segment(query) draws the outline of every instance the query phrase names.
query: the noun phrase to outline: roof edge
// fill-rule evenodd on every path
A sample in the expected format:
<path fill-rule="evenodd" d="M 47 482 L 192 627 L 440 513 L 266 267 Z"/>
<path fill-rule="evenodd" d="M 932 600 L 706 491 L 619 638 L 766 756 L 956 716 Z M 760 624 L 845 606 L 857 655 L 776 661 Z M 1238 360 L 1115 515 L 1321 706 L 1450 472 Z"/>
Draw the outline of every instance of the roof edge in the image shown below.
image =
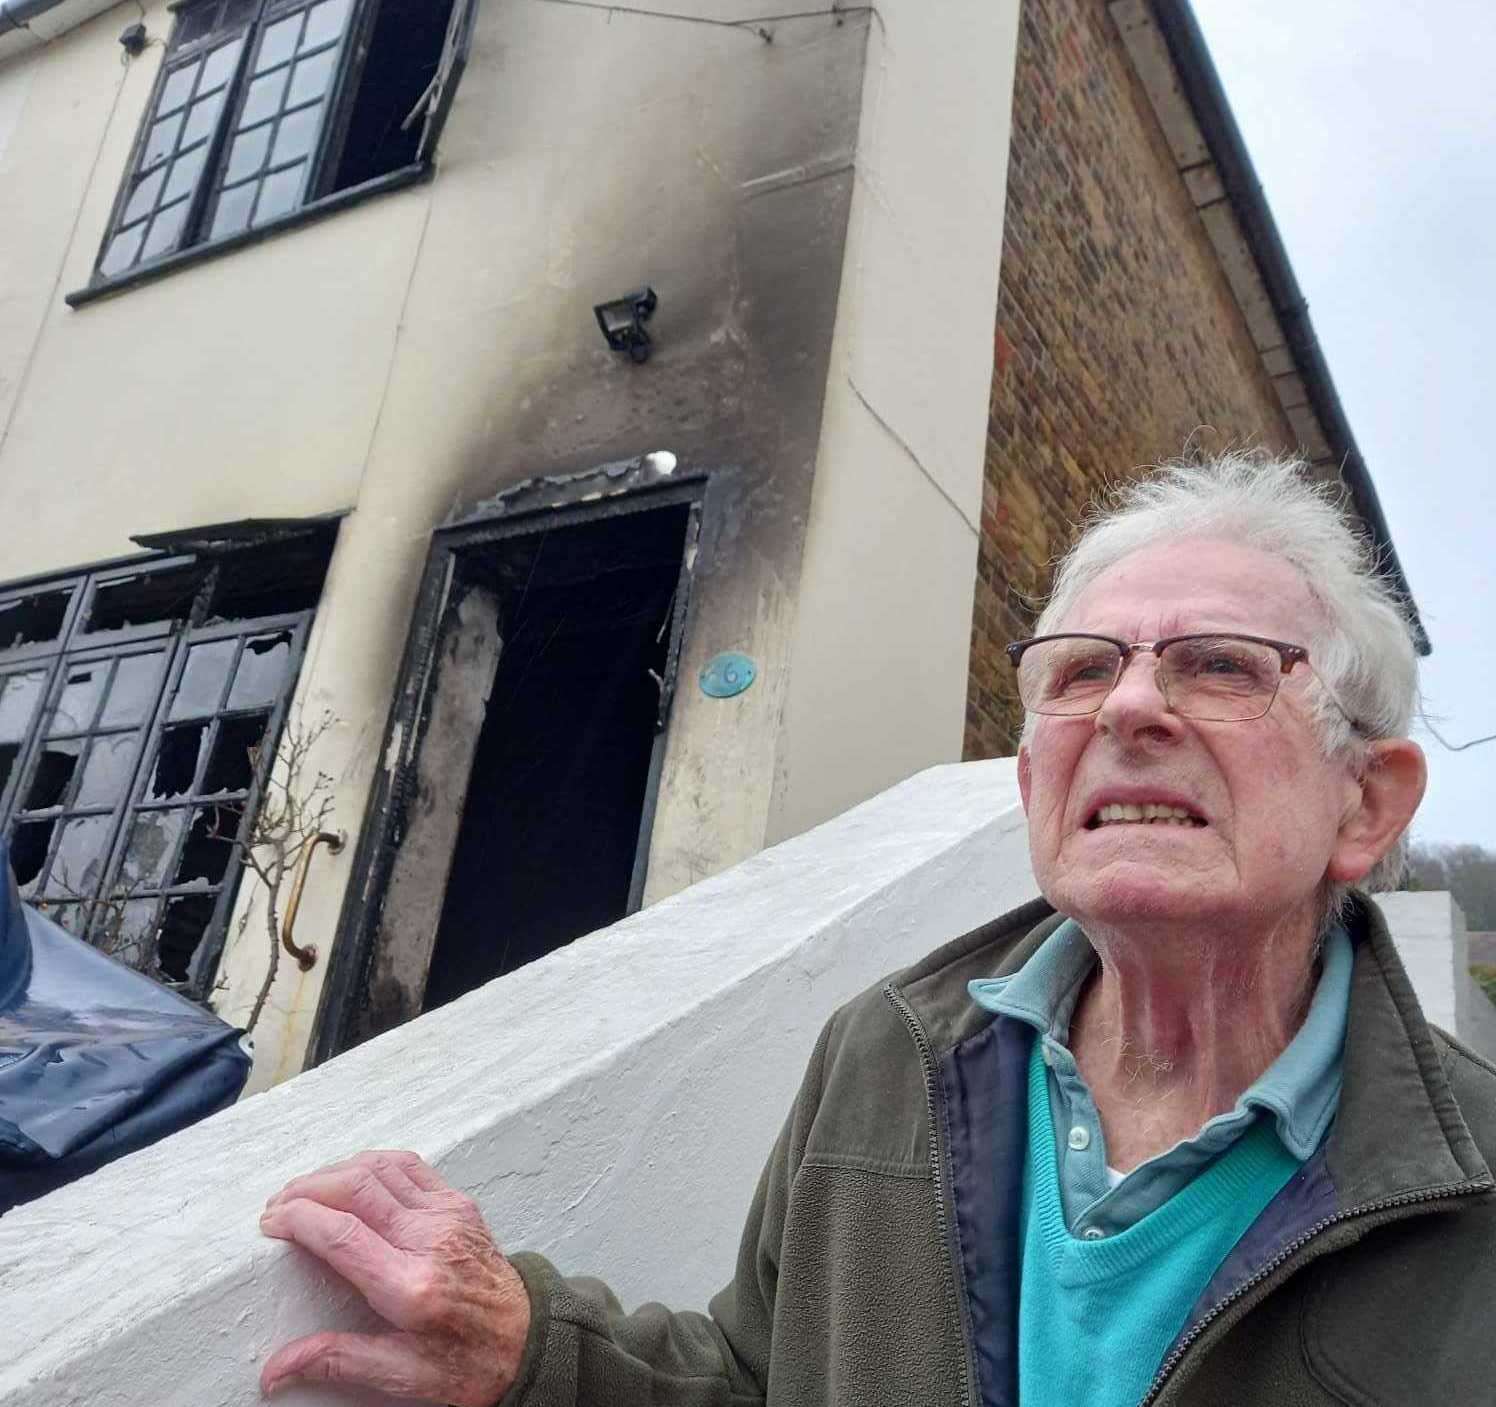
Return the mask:
<path fill-rule="evenodd" d="M 0 64 L 33 51 L 123 3 L 123 0 L 0 0 Z"/>
<path fill-rule="evenodd" d="M 1390 533 L 1385 514 L 1336 389 L 1285 246 L 1189 0 L 1151 0 L 1155 19 L 1186 97 L 1219 172 L 1225 192 L 1255 258 L 1314 411 L 1340 465 L 1341 474 L 1359 515 L 1368 527 L 1380 564 L 1403 598 L 1419 655 L 1429 655 L 1432 647 Z"/>
<path fill-rule="evenodd" d="M 0 0 L 0 34 L 25 27 L 30 20 L 60 4 L 63 0 Z"/>

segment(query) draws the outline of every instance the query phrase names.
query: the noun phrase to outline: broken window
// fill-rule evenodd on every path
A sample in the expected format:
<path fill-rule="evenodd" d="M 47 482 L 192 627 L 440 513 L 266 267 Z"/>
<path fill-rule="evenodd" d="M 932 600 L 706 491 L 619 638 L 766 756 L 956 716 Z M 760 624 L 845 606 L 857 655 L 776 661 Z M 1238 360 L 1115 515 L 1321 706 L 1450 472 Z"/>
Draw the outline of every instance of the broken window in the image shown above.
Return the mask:
<path fill-rule="evenodd" d="M 99 257 L 97 278 L 113 278 L 186 249 L 265 227 L 320 199 L 428 161 L 463 64 L 475 0 L 183 0 Z"/>
<path fill-rule="evenodd" d="M 0 650 L 8 650 L 27 645 L 44 645 L 57 639 L 61 634 L 73 593 L 69 590 L 52 590 L 0 599 Z"/>
<path fill-rule="evenodd" d="M 284 545 L 274 541 L 204 558 L 171 557 L 90 574 L 30 595 L 0 597 L 25 603 L 0 651 L 0 832 L 10 836 L 12 864 L 24 896 L 113 956 L 202 996 L 208 990 L 239 868 L 238 849 L 286 709 L 333 539 L 331 525 L 320 525 L 297 538 L 284 592 L 273 585 Z"/>
<path fill-rule="evenodd" d="M 206 566 L 194 564 L 171 570 L 131 573 L 101 582 L 96 588 L 89 610 L 88 630 L 94 633 L 159 622 L 178 623 L 188 619 L 208 574 Z"/>

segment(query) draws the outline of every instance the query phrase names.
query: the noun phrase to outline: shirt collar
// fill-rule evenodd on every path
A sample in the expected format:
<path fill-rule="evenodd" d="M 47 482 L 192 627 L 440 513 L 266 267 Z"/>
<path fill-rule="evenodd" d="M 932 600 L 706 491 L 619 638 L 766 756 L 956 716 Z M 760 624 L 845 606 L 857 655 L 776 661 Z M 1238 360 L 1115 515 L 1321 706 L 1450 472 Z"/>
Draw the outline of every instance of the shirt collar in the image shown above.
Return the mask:
<path fill-rule="evenodd" d="M 1353 960 L 1353 944 L 1343 925 L 1337 922 L 1330 928 L 1321 952 L 1322 970 L 1306 1018 L 1284 1051 L 1239 1098 L 1231 1114 L 1216 1117 L 1227 1120 L 1261 1109 L 1274 1118 L 1281 1141 L 1294 1156 L 1304 1160 L 1316 1149 L 1337 1107 Z M 1083 984 L 1098 960 L 1080 925 L 1067 918 L 1017 972 L 1007 977 L 971 981 L 969 994 L 983 1009 L 1024 1022 L 1054 1043 L 1068 1046 L 1070 1022 Z"/>

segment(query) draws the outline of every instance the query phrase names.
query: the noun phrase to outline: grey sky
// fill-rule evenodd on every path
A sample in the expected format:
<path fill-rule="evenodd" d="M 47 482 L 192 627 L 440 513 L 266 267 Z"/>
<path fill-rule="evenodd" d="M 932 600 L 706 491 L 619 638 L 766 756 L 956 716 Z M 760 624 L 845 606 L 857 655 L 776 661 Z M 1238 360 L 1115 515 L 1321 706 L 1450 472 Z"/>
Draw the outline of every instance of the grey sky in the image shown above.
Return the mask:
<path fill-rule="evenodd" d="M 1422 7 L 1403 0 L 1193 0 L 1195 9 L 1284 239 L 1351 424 L 1373 477 L 1435 652 L 1423 666 L 1424 707 L 1442 734 L 1453 743 L 1496 731 L 1496 629 L 1492 629 L 1496 515 L 1490 421 L 1496 394 L 1492 324 L 1496 317 L 1496 110 L 1490 81 L 1496 57 L 1496 7 L 1487 0 L 1444 0 Z M 1430 762 L 1430 790 L 1413 828 L 1416 840 L 1476 842 L 1496 849 L 1496 743 L 1453 755 L 1420 731 Z"/>

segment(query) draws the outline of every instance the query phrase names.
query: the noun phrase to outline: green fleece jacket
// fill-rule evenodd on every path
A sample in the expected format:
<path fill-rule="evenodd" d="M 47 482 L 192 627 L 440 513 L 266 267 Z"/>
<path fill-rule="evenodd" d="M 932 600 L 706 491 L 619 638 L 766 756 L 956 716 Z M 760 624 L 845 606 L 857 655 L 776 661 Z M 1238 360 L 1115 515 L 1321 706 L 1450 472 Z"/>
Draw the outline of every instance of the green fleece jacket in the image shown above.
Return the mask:
<path fill-rule="evenodd" d="M 598 1281 L 564 1278 L 538 1255 L 514 1257 L 532 1298 L 533 1318 L 521 1374 L 503 1407 L 713 1407 L 728 1403 L 852 1407 L 1016 1407 L 1016 1208 L 1006 1205 L 1027 1130 L 1008 1085 L 982 1086 L 990 1072 L 1027 1055 L 1027 1041 L 969 1001 L 967 981 L 1016 971 L 1058 921 L 1034 903 L 957 940 L 836 1012 L 818 1040 L 796 1102 L 763 1172 L 742 1239 L 735 1276 L 702 1316 L 646 1305 L 628 1316 Z M 1455 1407 L 1496 1402 L 1496 1212 L 1489 1160 L 1496 1151 L 1496 1069 L 1425 1022 L 1378 910 L 1357 898 L 1348 925 L 1356 947 L 1340 1111 L 1319 1153 L 1244 1236 L 1172 1347 L 1144 1403 L 1313 1405 L 1432 1404 Z"/>

